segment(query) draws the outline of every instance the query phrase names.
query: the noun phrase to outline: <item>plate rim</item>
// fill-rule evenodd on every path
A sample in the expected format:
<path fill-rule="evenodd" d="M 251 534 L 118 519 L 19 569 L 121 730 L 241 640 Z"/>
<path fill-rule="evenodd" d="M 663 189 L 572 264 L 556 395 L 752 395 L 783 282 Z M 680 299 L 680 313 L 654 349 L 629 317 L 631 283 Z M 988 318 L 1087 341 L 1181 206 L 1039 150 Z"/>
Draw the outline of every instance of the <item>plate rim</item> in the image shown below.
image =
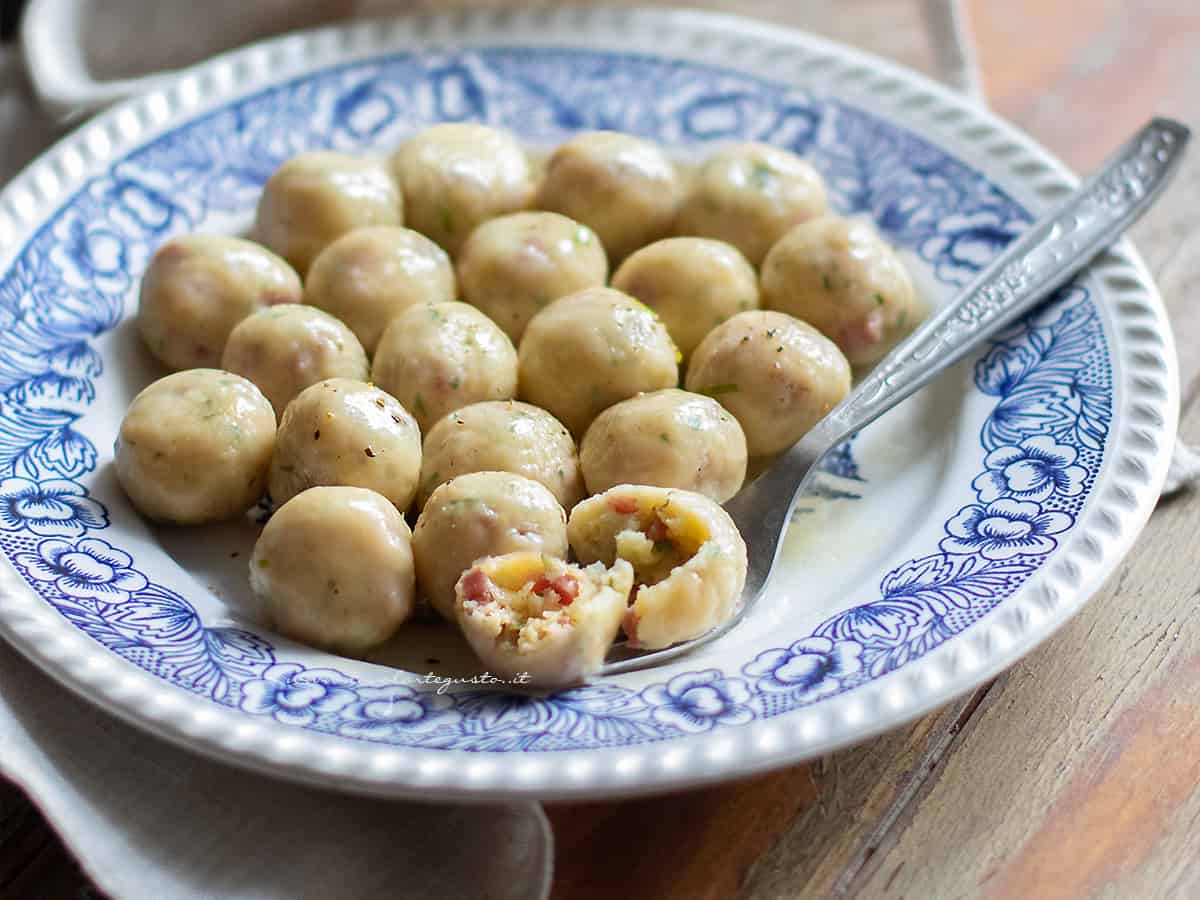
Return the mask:
<path fill-rule="evenodd" d="M 6 560 L 0 561 L 0 634 L 52 678 L 122 719 L 191 751 L 272 776 L 359 793 L 432 800 L 577 799 L 657 793 L 740 777 L 798 762 L 895 728 L 972 689 L 1027 654 L 1069 620 L 1119 563 L 1147 521 L 1165 477 L 1178 414 L 1178 367 L 1165 308 L 1143 263 L 1126 238 L 1092 267 L 1115 330 L 1110 348 L 1120 352 L 1125 377 L 1116 393 L 1109 452 L 1075 530 L 1045 566 L 1006 602 L 974 624 L 968 634 L 899 671 L 787 718 L 688 739 L 699 750 L 676 753 L 673 744 L 512 755 L 354 744 L 220 708 L 138 669 L 80 633 L 29 589 Z M 94 118 L 60 140 L 26 167 L 0 195 L 0 252 L 6 258 L 36 232 L 77 184 L 132 146 L 230 100 L 315 70 L 407 50 L 424 35 L 470 46 L 472 37 L 495 40 L 522 33 L 523 43 L 639 52 L 640 45 L 610 43 L 617 36 L 675 33 L 665 56 L 691 58 L 698 39 L 742 47 L 719 64 L 735 70 L 749 49 L 767 42 L 809 67 L 817 59 L 829 69 L 908 94 L 910 108 L 928 118 L 911 129 L 976 167 L 982 160 L 959 150 L 966 146 L 1010 167 L 1014 182 L 1031 191 L 1043 206 L 1069 191 L 1077 181 L 1060 161 L 1015 127 L 927 77 L 889 61 L 820 36 L 727 14 L 653 9 L 574 9 L 400 17 L 336 25 L 274 37 L 209 59 Z M 614 758 L 603 772 L 596 756 Z M 530 41 L 529 29 L 543 29 L 539 40 Z"/>

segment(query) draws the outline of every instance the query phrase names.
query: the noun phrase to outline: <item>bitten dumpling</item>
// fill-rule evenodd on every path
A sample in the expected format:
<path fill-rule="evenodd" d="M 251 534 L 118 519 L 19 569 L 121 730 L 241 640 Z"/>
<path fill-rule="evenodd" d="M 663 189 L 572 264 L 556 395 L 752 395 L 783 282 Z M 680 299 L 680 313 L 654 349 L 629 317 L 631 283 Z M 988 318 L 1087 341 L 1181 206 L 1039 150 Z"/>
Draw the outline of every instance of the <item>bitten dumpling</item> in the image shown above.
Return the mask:
<path fill-rule="evenodd" d="M 628 134 L 609 131 L 598 131 L 580 134 L 558 147 L 548 160 L 536 206 L 560 213 L 589 226 L 598 235 L 612 262 L 617 262 L 636 249 L 669 234 L 682 198 L 680 181 L 672 163 L 654 143 Z"/>
<path fill-rule="evenodd" d="M 316 256 L 327 246 L 342 235 L 356 228 L 379 225 L 403 225 L 403 200 L 395 182 L 383 166 L 373 161 L 335 152 L 321 151 L 301 154 L 283 163 L 266 182 L 256 212 L 255 237 L 290 263 L 304 277 Z"/>
<path fill-rule="evenodd" d="M 607 279 L 608 265 L 604 249 L 594 232 L 588 227 L 554 212 L 520 212 L 490 220 L 477 228 L 460 251 L 457 268 L 463 299 L 479 308 L 496 322 L 515 343 L 519 341 L 530 318 L 554 300 L 587 287 L 603 285 Z"/>
<path fill-rule="evenodd" d="M 551 492 L 539 482 L 507 472 L 476 472 L 459 476 L 438 487 L 425 504 L 413 531 L 413 544 L 419 592 L 443 617 L 454 622 L 455 586 L 462 573 L 478 559 L 520 551 L 542 554 L 553 557 L 565 557 L 567 552 L 566 513 Z"/>
<path fill-rule="evenodd" d="M 634 575 L 629 565 L 620 560 L 608 570 L 601 564 L 584 569 L 539 553 L 519 552 L 480 560 L 463 574 L 457 585 L 456 616 L 463 633 L 487 669 L 507 678 L 528 674 L 527 685 L 541 687 L 565 686 L 583 680 L 598 671 L 621 625 Z"/>
<path fill-rule="evenodd" d="M 720 241 L 701 238 L 678 237 L 665 239 L 640 249 L 627 258 L 613 277 L 611 286 L 634 297 L 648 306 L 660 317 L 686 360 L 709 331 L 736 313 L 757 308 L 759 304 L 758 280 L 755 271 L 736 248 Z"/>
<path fill-rule="evenodd" d="M 369 355 L 374 353 L 381 334 L 392 318 L 415 304 L 453 301 L 456 292 L 453 268 L 447 254 L 435 243 L 414 230 L 389 225 L 358 229 L 339 238 L 324 249 L 312 263 L 305 281 L 304 302 L 324 310 L 344 322 L 355 334 Z"/>
<path fill-rule="evenodd" d="M 410 531 L 401 513 L 383 496 L 361 487 L 323 486 L 304 491 L 278 509 L 268 521 L 254 548 L 250 564 L 250 586 L 266 618 L 280 633 L 299 641 L 336 652 L 359 655 L 388 639 L 411 614 L 415 604 L 415 583 Z"/>
<path fill-rule="evenodd" d="M 255 383 L 281 416 L 288 403 L 305 388 L 327 378 L 340 377 L 366 381 L 368 376 L 368 361 L 364 350 L 354 334 L 341 322 L 323 311 L 305 305 L 285 304 L 266 309 L 246 318 L 231 333 L 222 356 L 222 368 L 244 376 Z"/>
<path fill-rule="evenodd" d="M 465 473 L 488 471 L 510 472 L 529 478 L 546 486 L 564 508 L 569 508 L 584 495 L 575 442 L 563 424 L 546 411 L 530 404 L 511 401 L 475 403 L 452 412 L 435 424 L 425 436 L 418 504 L 423 507 L 428 497 L 438 485 Z"/>
<path fill-rule="evenodd" d="M 622 626 L 631 646 L 643 649 L 658 649 L 700 636 L 728 620 L 738 605 L 746 578 L 747 556 L 745 544 L 730 516 L 712 500 L 694 492 L 623 484 L 579 503 L 570 513 L 568 535 L 571 546 L 582 565 L 598 561 L 610 566 L 620 559 L 632 565 L 636 587 Z"/>
<path fill-rule="evenodd" d="M 810 325 L 780 312 L 753 311 L 736 315 L 712 331 L 695 351 L 687 369 L 687 390 L 713 397 L 735 416 L 744 431 L 750 456 L 762 456 L 785 450 L 804 435 L 848 394 L 851 382 L 850 366 L 835 344 Z"/>
<path fill-rule="evenodd" d="M 916 295 L 908 270 L 867 220 L 822 217 L 792 228 L 769 252 L 763 264 L 761 278 L 764 306 L 795 316 L 813 325 L 838 345 L 852 365 L 863 366 L 877 362 L 926 315 L 924 307 Z"/>
<path fill-rule="evenodd" d="M 525 153 L 514 137 L 506 131 L 474 123 L 442 123 L 426 129 L 408 139 L 393 155 L 390 162 L 405 198 L 408 225 L 428 236 L 454 256 L 475 227 L 486 220 L 528 207 L 534 191 L 533 174 Z"/>
<path fill-rule="evenodd" d="M 141 282 L 137 327 L 149 350 L 165 365 L 173 369 L 217 367 L 230 332 L 239 322 L 256 311 L 275 304 L 300 302 L 302 289 L 298 275 L 283 259 L 251 241 L 219 235 L 193 234 L 172 238 L 155 252 Z"/>
<path fill-rule="evenodd" d="M 759 265 L 773 244 L 792 226 L 825 214 L 828 208 L 825 188 L 821 177 L 812 165 L 789 151 L 759 143 L 741 143 L 724 148 L 708 159 L 695 173 L 675 228 L 679 234 L 716 238 L 737 247 L 752 265 Z"/>
<path fill-rule="evenodd" d="M 516 396 L 518 371 L 517 353 L 508 337 L 482 312 L 464 303 L 448 302 L 412 307 L 392 320 L 379 341 L 372 367 L 372 380 L 399 399 L 416 417 L 424 432 L 449 413 L 472 403 L 493 400 L 508 400 Z"/>
<path fill-rule="evenodd" d="M 119 482 L 134 506 L 149 519 L 180 524 L 212 523 L 240 515 L 259 500 L 264 491 L 275 438 L 275 416 L 268 401 L 252 383 L 239 376 L 215 369 L 191 369 L 169 375 L 150 384 L 135 397 L 123 419 L 115 446 L 115 469 Z"/>
<path fill-rule="evenodd" d="M 745 477 L 747 465 L 747 442 L 738 421 L 714 399 L 674 388 L 639 395 L 617 404 L 602 412 L 588 429 L 580 445 L 581 470 L 589 493 L 599 493 L 620 484 L 641 484 L 697 491 L 722 504 L 738 492 Z"/>
<path fill-rule="evenodd" d="M 287 405 L 280 420 L 269 478 L 269 493 L 277 506 L 310 487 L 339 485 L 369 488 L 386 497 L 403 513 L 415 497 L 421 462 L 421 436 L 416 421 L 393 396 L 364 382 L 334 377 L 309 386 Z"/>
<path fill-rule="evenodd" d="M 519 346 L 519 377 L 521 398 L 549 410 L 575 434 L 581 436 L 595 417 L 604 409 L 638 393 L 677 386 L 679 353 L 661 320 L 641 302 L 609 287 L 589 288 L 558 300 L 532 318 Z"/>

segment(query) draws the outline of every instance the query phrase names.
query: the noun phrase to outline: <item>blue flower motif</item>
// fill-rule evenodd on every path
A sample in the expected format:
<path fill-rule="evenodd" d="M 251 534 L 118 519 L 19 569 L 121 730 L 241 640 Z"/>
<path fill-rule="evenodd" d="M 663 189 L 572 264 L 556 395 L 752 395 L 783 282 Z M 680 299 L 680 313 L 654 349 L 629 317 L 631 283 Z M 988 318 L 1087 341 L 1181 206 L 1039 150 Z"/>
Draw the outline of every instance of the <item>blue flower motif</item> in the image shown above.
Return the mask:
<path fill-rule="evenodd" d="M 356 692 L 348 689 L 356 684 L 356 680 L 336 670 L 319 668 L 308 669 L 296 663 L 278 663 L 265 668 L 262 677 L 243 683 L 240 708 L 251 713 L 271 713 L 276 720 L 282 723 L 303 726 L 311 725 L 320 714 L 342 711 L 356 700 Z"/>
<path fill-rule="evenodd" d="M 697 732 L 710 730 L 717 724 L 735 725 L 747 723 L 754 718 L 753 711 L 746 705 L 750 698 L 749 687 L 740 679 L 727 679 L 717 668 L 678 675 L 665 684 L 652 685 L 643 692 L 644 699 L 654 708 L 653 717 L 661 723 L 676 726 L 686 731 Z"/>
<path fill-rule="evenodd" d="M 96 290 L 108 294 L 120 293 L 128 287 L 130 278 L 125 237 L 109 224 L 98 220 L 87 222 L 77 216 L 66 216 L 56 224 L 55 233 L 60 241 L 51 249 L 51 260 L 61 270 L 64 283 L 81 291 Z"/>
<path fill-rule="evenodd" d="M 411 731 L 425 731 L 457 721 L 460 716 L 452 710 L 454 702 L 451 697 L 431 691 L 419 692 L 401 684 L 358 688 L 356 699 L 340 711 L 338 731 L 343 734 L 374 739 L 385 739 L 400 729 Z"/>
<path fill-rule="evenodd" d="M 846 640 L 834 641 L 827 637 L 812 636 L 793 643 L 788 648 L 764 651 L 742 669 L 744 673 L 757 679 L 756 686 L 764 692 L 793 692 L 809 700 L 838 691 L 841 680 L 860 672 L 862 668 L 862 646 L 858 642 Z"/>
<path fill-rule="evenodd" d="M 1019 555 L 1041 555 L 1050 553 L 1058 545 L 1052 536 L 1066 530 L 1074 523 L 1071 516 L 1061 512 L 1043 512 L 1037 503 L 1002 498 L 986 505 L 974 504 L 962 508 L 946 525 L 947 537 L 941 540 L 940 547 L 944 552 L 952 554 L 979 554 L 990 560 L 1004 560 Z"/>
<path fill-rule="evenodd" d="M 558 710 L 555 704 L 541 697 L 523 694 L 494 691 L 475 691 L 465 693 L 459 698 L 458 707 L 467 718 L 463 724 L 466 730 L 476 733 L 486 733 L 543 731 L 551 727 L 558 717 Z"/>
<path fill-rule="evenodd" d="M 101 504 L 89 498 L 86 489 L 70 480 L 54 479 L 38 483 L 25 478 L 9 477 L 0 481 L 0 530 L 9 531 L 27 530 L 39 536 L 56 537 L 80 537 L 89 528 L 105 528 L 109 523 L 107 512 Z"/>
<path fill-rule="evenodd" d="M 24 568 L 30 577 L 38 581 L 51 582 L 66 596 L 76 599 L 90 599 L 110 604 L 128 601 L 132 593 L 147 587 L 147 580 L 143 574 L 131 568 L 132 560 L 128 554 L 100 539 L 83 539 L 76 544 L 60 539 L 43 540 L 38 546 L 36 553 L 20 553 L 15 556 L 15 561 Z"/>
<path fill-rule="evenodd" d="M 1051 436 L 1034 436 L 1016 445 L 1002 446 L 989 453 L 985 459 L 987 470 L 972 481 L 981 501 L 988 503 L 1003 497 L 1013 497 L 1020 500 L 1043 501 L 1056 493 L 1063 496 L 1072 497 L 1081 493 L 1087 472 L 1083 467 L 1075 464 L 1078 452 L 1073 446 L 1057 443 Z"/>
<path fill-rule="evenodd" d="M 952 213 L 940 217 L 936 230 L 921 246 L 921 255 L 934 263 L 937 274 L 942 280 L 955 284 L 964 284 L 995 257 L 1023 229 L 1024 223 L 1019 219 L 1013 218 L 1009 210 L 997 208 L 983 208 L 967 215 Z"/>

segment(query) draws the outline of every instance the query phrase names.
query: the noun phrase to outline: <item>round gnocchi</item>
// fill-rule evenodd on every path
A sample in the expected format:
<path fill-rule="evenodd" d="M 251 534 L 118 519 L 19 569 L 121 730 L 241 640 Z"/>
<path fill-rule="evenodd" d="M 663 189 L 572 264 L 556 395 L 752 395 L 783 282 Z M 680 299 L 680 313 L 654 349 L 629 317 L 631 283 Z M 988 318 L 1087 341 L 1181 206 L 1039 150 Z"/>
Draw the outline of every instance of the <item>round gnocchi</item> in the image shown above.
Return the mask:
<path fill-rule="evenodd" d="M 597 131 L 578 135 L 557 148 L 548 161 L 536 205 L 540 208 L 563 214 L 590 227 L 599 237 L 611 260 L 619 261 L 639 247 L 669 234 L 682 199 L 681 183 L 673 164 L 654 143 L 631 135 L 609 131 Z"/>
<path fill-rule="evenodd" d="M 545 308 L 530 321 L 518 350 L 520 394 L 523 399 L 546 409 L 567 425 L 573 434 L 582 435 L 595 417 L 604 409 L 639 392 L 674 387 L 678 382 L 679 353 L 660 319 L 639 301 L 611 288 L 597 287 L 577 292 Z"/>
<path fill-rule="evenodd" d="M 161 246 L 153 256 L 141 282 L 136 323 L 145 344 L 158 360 L 171 369 L 217 368 L 229 334 L 238 323 L 259 309 L 278 304 L 300 303 L 303 288 L 297 274 L 282 258 L 250 241 L 218 235 L 196 234 L 175 237 Z"/>
<path fill-rule="evenodd" d="M 388 639 L 413 612 L 415 601 L 415 582 L 410 529 L 391 501 L 369 489 L 345 486 L 320 486 L 302 492 L 280 507 L 267 523 L 255 545 L 250 563 L 250 585 L 265 617 L 282 634 L 308 644 L 358 656 Z"/>
<path fill-rule="evenodd" d="M 547 487 L 563 507 L 570 509 L 584 494 L 575 442 L 563 424 L 543 409 L 525 403 L 492 401 L 472 404 L 449 414 L 434 425 L 425 437 L 418 502 L 422 509 L 435 488 L 457 476 L 472 472 L 490 471 L 509 472 L 529 478 Z"/>
<path fill-rule="evenodd" d="M 221 360 L 222 368 L 243 376 L 256 384 L 280 416 L 291 400 L 307 387 L 327 378 L 340 377 L 366 381 L 368 373 L 368 361 L 364 350 L 352 331 L 329 314 L 310 306 L 284 304 L 266 309 L 245 318 L 231 333 Z"/>
<path fill-rule="evenodd" d="M 722 504 L 738 492 L 747 470 L 747 441 L 737 420 L 714 399 L 672 388 L 638 395 L 608 408 L 591 423 L 580 445 L 580 465 L 588 492 L 597 494 L 617 485 L 630 483 L 693 490 Z"/>
<path fill-rule="evenodd" d="M 284 162 L 266 182 L 257 208 L 254 231 L 257 240 L 284 258 L 304 277 L 318 253 L 340 236 L 356 228 L 375 225 L 403 225 L 403 198 L 387 171 L 375 162 L 340 153 L 322 151 L 301 154 Z"/>
<path fill-rule="evenodd" d="M 315 486 L 352 486 L 369 488 L 386 497 L 402 512 L 408 509 L 416 493 L 421 462 L 421 437 L 416 421 L 394 397 L 375 387 L 353 379 L 331 378 L 309 386 L 288 404 L 280 420 L 269 476 L 269 494 L 276 505 L 283 504 L 301 492 Z"/>
<path fill-rule="evenodd" d="M 353 331 L 368 354 L 373 354 L 386 325 L 398 314 L 415 304 L 453 301 L 456 292 L 455 277 L 448 255 L 436 244 L 414 230 L 392 226 L 377 226 L 357 229 L 339 238 L 322 250 L 309 269 L 304 285 L 304 302 L 327 312 L 339 319 Z"/>
<path fill-rule="evenodd" d="M 726 147 L 709 158 L 695 173 L 677 222 L 678 233 L 719 239 L 737 247 L 751 264 L 759 266 L 773 244 L 794 225 L 826 214 L 828 206 L 824 183 L 813 166 L 792 152 L 761 143 L 741 143 Z"/>
<path fill-rule="evenodd" d="M 764 261 L 761 275 L 764 306 L 790 314 L 811 324 L 836 343 L 853 366 L 874 364 L 922 319 L 924 311 L 919 302 L 907 269 L 870 223 L 861 220 L 824 217 L 796 226 L 774 245 Z"/>
<path fill-rule="evenodd" d="M 702 238 L 678 237 L 665 239 L 639 249 L 624 261 L 613 277 L 612 287 L 634 297 L 649 307 L 661 318 L 683 357 L 687 359 L 709 331 L 736 313 L 757 308 L 759 304 L 758 280 L 754 270 L 736 248 L 723 242 Z"/>
<path fill-rule="evenodd" d="M 254 384 L 240 376 L 214 369 L 193 369 L 171 374 L 150 384 L 134 398 L 121 424 L 115 444 L 115 472 L 125 494 L 142 514 L 153 520 L 178 524 L 200 524 L 225 520 L 243 513 L 260 499 L 264 491 L 275 440 L 275 417 L 270 404 Z"/>
<path fill-rule="evenodd" d="M 519 341 L 529 321 L 538 311 L 557 299 L 587 287 L 603 285 L 607 279 L 608 262 L 599 240 L 590 228 L 559 214 L 548 212 L 519 212 L 493 219 L 476 228 L 461 250 L 457 267 L 463 298 L 491 317 L 514 342 Z"/>
<path fill-rule="evenodd" d="M 788 449 L 838 404 L 851 389 L 851 367 L 836 345 L 813 327 L 781 312 L 754 311 L 738 314 L 709 333 L 694 354 L 687 371 L 686 389 L 713 397 L 736 417 L 744 432 L 750 456 L 762 456 Z"/>
<path fill-rule="evenodd" d="M 453 256 L 476 227 L 488 219 L 528 207 L 534 191 L 533 174 L 524 150 L 512 135 L 502 130 L 474 123 L 446 123 L 433 126 L 409 138 L 392 156 L 390 162 L 404 195 L 408 225 L 431 238 Z"/>
<path fill-rule="evenodd" d="M 450 412 L 475 402 L 512 399 L 517 393 L 518 365 L 517 352 L 506 335 L 480 311 L 464 303 L 446 302 L 412 307 L 392 320 L 380 340 L 372 366 L 372 380 L 397 397 L 415 416 L 424 432 Z"/>

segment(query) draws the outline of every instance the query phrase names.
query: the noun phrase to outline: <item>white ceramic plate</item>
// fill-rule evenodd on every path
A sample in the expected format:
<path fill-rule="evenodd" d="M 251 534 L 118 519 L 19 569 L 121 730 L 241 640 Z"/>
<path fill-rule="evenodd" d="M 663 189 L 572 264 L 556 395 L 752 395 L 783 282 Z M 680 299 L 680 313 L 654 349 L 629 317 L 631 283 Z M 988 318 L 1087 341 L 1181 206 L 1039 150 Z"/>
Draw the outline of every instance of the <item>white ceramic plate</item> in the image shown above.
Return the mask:
<path fill-rule="evenodd" d="M 826 41 L 729 18 L 678 12 L 572 11 L 356 25 L 285 37 L 220 57 L 94 120 L 39 160 L 0 197 L 0 628 L 8 639 L 55 678 L 122 717 L 180 744 L 253 769 L 349 790 L 431 798 L 610 797 L 711 782 L 797 761 L 870 736 L 931 709 L 1012 664 L 1074 613 L 1126 552 L 1157 498 L 1177 420 L 1177 378 L 1170 332 L 1158 297 L 1134 251 L 1123 244 L 1050 305 L 862 434 L 837 457 L 822 494 L 794 522 L 773 593 L 726 639 L 669 665 L 542 698 L 423 683 L 424 673 L 465 674 L 446 631 L 416 626 L 378 658 L 395 666 L 342 659 L 298 646 L 257 626 L 241 613 L 253 525 L 186 531 L 148 528 L 125 502 L 111 473 L 111 445 L 128 399 L 156 374 L 127 323 L 146 258 L 167 235 L 190 230 L 238 230 L 248 225 L 261 182 L 283 158 L 311 147 L 385 151 L 413 130 L 438 119 L 479 119 L 513 129 L 534 145 L 552 145 L 578 129 L 613 128 L 649 135 L 686 160 L 730 139 L 762 139 L 802 151 L 823 171 L 839 209 L 869 214 L 902 250 L 924 294 L 943 303 L 1023 225 L 1071 188 L 1073 177 L 1022 134 L 919 76 Z"/>

